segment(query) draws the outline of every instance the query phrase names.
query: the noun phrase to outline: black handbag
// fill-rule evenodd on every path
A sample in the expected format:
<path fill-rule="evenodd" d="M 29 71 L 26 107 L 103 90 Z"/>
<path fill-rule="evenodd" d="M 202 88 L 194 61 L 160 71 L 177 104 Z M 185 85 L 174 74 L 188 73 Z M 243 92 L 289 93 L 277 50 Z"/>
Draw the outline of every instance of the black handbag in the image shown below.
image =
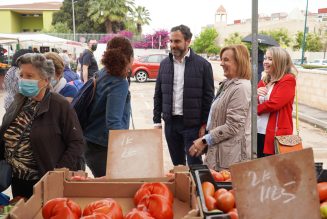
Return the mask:
<path fill-rule="evenodd" d="M 12 168 L 10 164 L 5 160 L 0 160 L 0 192 L 1 192 L 5 190 L 11 185 L 12 175 Z"/>

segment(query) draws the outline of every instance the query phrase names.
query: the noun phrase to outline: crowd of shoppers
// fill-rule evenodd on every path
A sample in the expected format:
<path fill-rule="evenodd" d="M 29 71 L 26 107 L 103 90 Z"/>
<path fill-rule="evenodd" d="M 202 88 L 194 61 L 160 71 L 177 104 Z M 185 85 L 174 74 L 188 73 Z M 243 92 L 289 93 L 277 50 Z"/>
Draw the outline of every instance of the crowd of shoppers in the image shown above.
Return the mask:
<path fill-rule="evenodd" d="M 0 159 L 4 159 L 13 167 L 12 184 L 13 196 L 31 197 L 33 190 L 33 185 L 48 171 L 62 166 L 73 170 L 85 169 L 85 161 L 95 177 L 105 176 L 108 147 L 108 137 L 111 130 L 129 129 L 131 110 L 128 76 L 134 59 L 134 54 L 131 42 L 125 37 L 115 37 L 108 42 L 101 61 L 104 67 L 99 70 L 93 53 L 97 47 L 96 40 L 90 40 L 88 46 L 78 59 L 82 72 L 81 79 L 70 67 L 70 60 L 66 53 L 58 54 L 51 51 L 43 55 L 29 50 L 20 50 L 14 54 L 12 66 L 5 76 L 5 87 L 6 91 L 5 104 L 6 111 L 0 129 Z M 227 169 L 233 164 L 251 159 L 251 73 L 249 52 L 244 45 L 233 45 L 222 48 L 220 53 L 221 63 L 226 79 L 221 82 L 215 95 L 212 66 L 208 61 L 195 53 L 190 47 L 192 36 L 190 29 L 183 24 L 170 29 L 170 44 L 171 54 L 161 62 L 154 92 L 153 122 L 155 128 L 161 128 L 163 119 L 166 140 L 173 165 L 191 165 L 204 163 L 216 170 Z M 267 48 L 263 62 L 264 74 L 258 84 L 258 107 L 257 158 L 275 154 L 273 144 L 274 136 L 292 134 L 293 130 L 292 117 L 292 106 L 295 94 L 296 78 L 296 70 L 287 51 L 278 47 Z M 84 83 L 92 77 L 96 78 L 97 83 L 87 123 L 82 131 L 76 113 L 70 103 Z"/>

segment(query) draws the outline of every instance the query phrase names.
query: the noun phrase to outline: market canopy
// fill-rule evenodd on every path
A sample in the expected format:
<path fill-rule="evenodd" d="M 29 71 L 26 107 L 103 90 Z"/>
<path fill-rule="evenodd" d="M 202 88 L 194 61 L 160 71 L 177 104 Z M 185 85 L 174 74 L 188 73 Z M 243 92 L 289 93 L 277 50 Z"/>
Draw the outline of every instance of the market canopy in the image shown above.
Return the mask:
<path fill-rule="evenodd" d="M 49 35 L 36 33 L 38 34 L 28 33 L 10 34 L 0 33 L 0 44 L 22 43 L 56 43 L 72 45 L 78 46 L 82 46 L 82 44 L 81 43 L 65 39 L 56 37 Z"/>

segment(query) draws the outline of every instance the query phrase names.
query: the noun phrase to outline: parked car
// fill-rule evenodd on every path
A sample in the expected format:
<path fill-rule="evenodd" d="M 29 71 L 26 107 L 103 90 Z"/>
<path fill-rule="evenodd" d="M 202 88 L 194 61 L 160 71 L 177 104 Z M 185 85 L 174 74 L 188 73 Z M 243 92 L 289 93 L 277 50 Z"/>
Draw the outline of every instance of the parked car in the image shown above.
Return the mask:
<path fill-rule="evenodd" d="M 314 61 L 307 63 L 310 65 L 323 66 L 327 66 L 327 59 L 315 59 Z"/>
<path fill-rule="evenodd" d="M 157 77 L 160 64 L 161 61 L 169 55 L 166 54 L 150 54 L 152 55 L 143 56 L 135 59 L 132 66 L 132 71 L 131 76 L 136 78 L 135 79 L 139 82 L 145 82 L 149 79 L 156 79 Z"/>

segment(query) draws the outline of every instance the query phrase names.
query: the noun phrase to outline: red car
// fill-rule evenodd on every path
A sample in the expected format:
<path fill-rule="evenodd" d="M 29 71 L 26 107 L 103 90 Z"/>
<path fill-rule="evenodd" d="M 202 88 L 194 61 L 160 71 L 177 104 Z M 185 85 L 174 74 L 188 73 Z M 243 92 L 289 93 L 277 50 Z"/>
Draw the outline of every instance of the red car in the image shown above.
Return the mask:
<path fill-rule="evenodd" d="M 139 82 L 145 82 L 149 79 L 156 79 L 157 77 L 160 64 L 161 61 L 169 55 L 166 54 L 153 54 L 151 55 L 143 56 L 134 60 L 132 67 L 132 72 L 131 76 L 136 78 L 135 79 Z"/>

